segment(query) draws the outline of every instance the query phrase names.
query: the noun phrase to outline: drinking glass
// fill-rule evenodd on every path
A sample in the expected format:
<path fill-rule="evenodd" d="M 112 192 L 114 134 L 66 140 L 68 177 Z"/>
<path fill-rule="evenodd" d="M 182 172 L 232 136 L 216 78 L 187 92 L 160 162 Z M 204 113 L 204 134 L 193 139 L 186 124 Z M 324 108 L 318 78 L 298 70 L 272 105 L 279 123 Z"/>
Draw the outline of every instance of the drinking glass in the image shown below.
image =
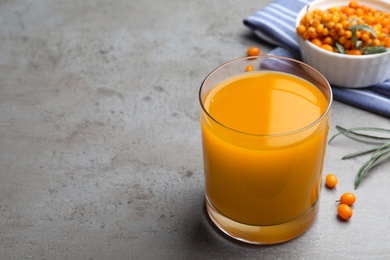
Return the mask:
<path fill-rule="evenodd" d="M 217 227 L 228 235 L 238 240 L 255 244 L 273 244 L 287 241 L 298 236 L 307 230 L 314 223 L 319 207 L 319 199 L 323 176 L 322 171 L 326 148 L 332 98 L 332 93 L 329 83 L 320 73 L 305 63 L 288 58 L 269 55 L 239 58 L 221 65 L 210 73 L 202 82 L 199 93 L 205 185 L 206 205 L 208 214 Z"/>

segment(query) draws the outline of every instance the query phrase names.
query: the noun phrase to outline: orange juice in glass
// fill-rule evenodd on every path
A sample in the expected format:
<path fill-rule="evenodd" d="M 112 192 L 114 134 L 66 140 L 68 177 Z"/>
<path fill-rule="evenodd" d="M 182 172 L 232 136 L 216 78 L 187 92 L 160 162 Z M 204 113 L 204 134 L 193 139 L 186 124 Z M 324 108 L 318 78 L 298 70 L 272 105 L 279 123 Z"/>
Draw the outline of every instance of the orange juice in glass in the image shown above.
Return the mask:
<path fill-rule="evenodd" d="M 318 72 L 306 64 L 292 59 L 267 55 L 241 58 L 222 65 L 209 74 L 203 82 L 199 94 L 201 109 L 201 120 L 204 165 L 206 200 L 207 211 L 212 220 L 223 232 L 236 239 L 255 244 L 271 244 L 287 241 L 301 234 L 311 226 L 318 212 L 323 163 L 325 154 L 332 99 L 332 92 L 326 79 Z M 247 64 L 254 67 L 254 71 L 244 72 Z"/>

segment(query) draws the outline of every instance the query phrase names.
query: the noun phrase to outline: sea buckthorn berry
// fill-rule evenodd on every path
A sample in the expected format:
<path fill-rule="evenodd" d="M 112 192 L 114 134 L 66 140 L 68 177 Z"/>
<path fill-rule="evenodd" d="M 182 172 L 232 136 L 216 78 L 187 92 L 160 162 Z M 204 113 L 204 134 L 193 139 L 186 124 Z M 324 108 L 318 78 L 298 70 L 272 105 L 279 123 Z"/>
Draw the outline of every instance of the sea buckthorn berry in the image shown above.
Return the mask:
<path fill-rule="evenodd" d="M 351 1 L 350 0 L 349 7 L 354 8 L 358 8 L 359 6 L 359 5 L 358 1 Z"/>
<path fill-rule="evenodd" d="M 371 16 L 367 15 L 367 17 L 366 15 L 364 19 L 365 21 L 368 25 L 371 25 L 375 23 L 375 20 L 373 16 Z"/>
<path fill-rule="evenodd" d="M 352 37 L 352 33 L 349 29 L 347 32 L 346 30 L 346 36 L 347 38 L 351 38 Z M 356 31 L 356 38 L 359 39 L 360 39 L 362 34 L 361 35 L 361 31 Z"/>
<path fill-rule="evenodd" d="M 311 26 L 307 28 L 307 31 L 311 37 L 313 34 L 313 37 L 316 33 L 316 29 L 312 26 Z M 313 38 L 315 38 L 314 36 Z"/>
<path fill-rule="evenodd" d="M 310 37 L 308 32 L 306 31 L 301 35 L 303 39 L 308 40 Z"/>
<path fill-rule="evenodd" d="M 333 15 L 332 20 L 336 25 L 340 20 L 340 16 L 338 15 Z"/>
<path fill-rule="evenodd" d="M 361 51 L 356 49 L 351 49 L 353 50 L 348 50 L 347 49 L 346 54 L 351 55 L 362 55 L 362 52 Z"/>
<path fill-rule="evenodd" d="M 342 28 L 342 30 L 341 28 L 338 32 L 338 36 L 341 37 L 339 36 L 344 36 L 346 34 L 346 30 Z"/>
<path fill-rule="evenodd" d="M 319 35 L 320 34 L 322 33 L 324 29 L 324 25 L 322 24 L 320 24 L 316 26 L 316 31 Z"/>
<path fill-rule="evenodd" d="M 374 46 L 380 46 L 381 44 L 379 39 L 373 39 L 372 44 Z"/>
<path fill-rule="evenodd" d="M 246 72 L 249 72 L 254 70 L 254 67 L 251 65 L 247 65 L 245 69 Z"/>
<path fill-rule="evenodd" d="M 313 19 L 311 23 L 311 26 L 316 27 L 320 24 L 320 20 L 316 19 Z"/>
<path fill-rule="evenodd" d="M 327 28 L 329 29 L 333 29 L 335 26 L 335 22 L 331 21 L 327 24 Z"/>
<path fill-rule="evenodd" d="M 356 8 L 355 14 L 359 17 L 359 16 L 363 16 L 364 14 L 364 12 L 362 8 Z"/>
<path fill-rule="evenodd" d="M 325 179 L 325 183 L 328 188 L 335 188 L 338 182 L 338 181 L 337 177 L 333 174 L 328 174 Z"/>
<path fill-rule="evenodd" d="M 329 31 L 329 35 L 335 40 L 337 40 L 339 36 L 337 30 L 333 28 L 334 29 L 332 29 Z"/>
<path fill-rule="evenodd" d="M 329 36 L 325 38 L 324 38 L 323 42 L 324 44 L 333 45 L 334 43 L 333 38 Z"/>
<path fill-rule="evenodd" d="M 386 25 L 385 24 L 385 28 L 390 32 L 390 23 Z"/>
<path fill-rule="evenodd" d="M 344 12 L 347 16 L 351 16 L 355 14 L 355 9 L 353 8 L 345 8 Z"/>
<path fill-rule="evenodd" d="M 390 38 L 387 38 L 384 43 L 384 44 L 386 48 L 390 48 Z"/>
<path fill-rule="evenodd" d="M 345 220 L 349 220 L 352 216 L 353 212 L 351 207 L 349 205 L 345 204 L 340 204 L 337 208 L 338 215 L 341 219 Z"/>
<path fill-rule="evenodd" d="M 372 41 L 374 40 L 371 39 L 369 39 L 363 43 L 363 46 L 370 45 L 372 45 Z"/>
<path fill-rule="evenodd" d="M 321 16 L 321 21 L 325 23 L 329 21 L 329 17 L 330 17 L 328 13 L 324 12 L 320 14 Z"/>
<path fill-rule="evenodd" d="M 342 45 L 344 45 L 346 43 L 347 39 L 345 36 L 341 36 L 338 40 L 338 42 Z"/>
<path fill-rule="evenodd" d="M 381 23 L 382 27 L 384 27 L 390 23 L 390 18 L 388 17 L 384 17 L 386 18 L 382 19 Z"/>
<path fill-rule="evenodd" d="M 321 47 L 322 43 L 320 39 L 319 38 L 315 38 L 311 40 L 312 43 L 320 47 Z"/>
<path fill-rule="evenodd" d="M 334 48 L 330 45 L 328 44 L 324 44 L 320 47 L 323 49 L 331 52 L 334 52 Z"/>
<path fill-rule="evenodd" d="M 297 29 L 297 33 L 299 34 L 303 34 L 306 30 L 306 26 L 305 26 L 302 24 L 300 24 Z"/>
<path fill-rule="evenodd" d="M 310 23 L 312 19 L 312 15 L 309 13 L 308 13 L 303 17 L 305 18 L 303 18 L 305 22 Z"/>
<path fill-rule="evenodd" d="M 350 40 L 350 39 L 346 41 L 343 46 L 345 50 L 346 49 L 349 50 L 354 47 L 352 40 Z"/>
<path fill-rule="evenodd" d="M 335 13 L 339 11 L 341 8 L 339 7 L 332 7 L 328 10 L 332 13 Z"/>
<path fill-rule="evenodd" d="M 356 200 L 356 196 L 352 193 L 351 192 L 347 192 L 343 194 L 342 195 L 339 200 L 340 204 L 345 204 L 349 206 L 353 205 L 354 204 Z"/>
<path fill-rule="evenodd" d="M 247 52 L 248 56 L 258 56 L 260 53 L 260 49 L 257 47 L 253 46 L 247 49 L 249 50 Z"/>
<path fill-rule="evenodd" d="M 350 22 L 347 20 L 346 20 L 341 23 L 344 29 L 348 29 L 349 25 L 350 27 Z"/>
<path fill-rule="evenodd" d="M 323 37 L 324 35 L 325 37 L 328 36 L 329 33 L 329 29 L 325 27 L 325 29 L 324 27 L 321 33 Z"/>
<path fill-rule="evenodd" d="M 343 29 L 343 27 L 342 23 L 338 23 L 336 25 L 335 23 L 335 28 L 337 31 L 341 31 L 339 30 Z"/>
<path fill-rule="evenodd" d="M 381 45 L 383 40 L 384 41 L 385 38 L 386 40 L 387 35 L 383 34 L 385 33 L 379 32 L 377 35 L 377 39 L 381 41 Z"/>
<path fill-rule="evenodd" d="M 366 22 L 362 19 L 359 19 L 357 22 L 358 25 L 364 25 L 365 23 Z"/>
<path fill-rule="evenodd" d="M 369 34 L 365 33 L 363 35 L 362 33 L 361 39 L 362 41 L 366 42 L 371 39 Z"/>
<path fill-rule="evenodd" d="M 377 29 L 376 28 L 375 33 L 377 39 L 382 39 L 382 34 L 381 29 Z"/>

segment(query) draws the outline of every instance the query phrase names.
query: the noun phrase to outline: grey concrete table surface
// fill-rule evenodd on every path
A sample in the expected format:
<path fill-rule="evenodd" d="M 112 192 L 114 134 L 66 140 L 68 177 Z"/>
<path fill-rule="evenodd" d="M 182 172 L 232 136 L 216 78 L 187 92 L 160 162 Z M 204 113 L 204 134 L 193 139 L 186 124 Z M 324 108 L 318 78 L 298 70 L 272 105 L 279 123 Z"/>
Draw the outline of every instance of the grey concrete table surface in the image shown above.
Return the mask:
<path fill-rule="evenodd" d="M 197 92 L 201 82 L 211 70 L 221 63 L 244 55 L 249 46 L 257 44 L 265 54 L 273 47 L 258 40 L 242 23 L 242 19 L 272 1 L 215 1 L 87 0 L 83 1 L 47 0 L 0 1 L 0 259 L 385 259 L 390 253 L 390 178 L 388 165 L 379 166 L 355 192 L 357 199 L 352 220 L 343 223 L 336 218 L 336 201 L 341 192 L 353 190 L 354 175 L 367 157 L 341 161 L 342 155 L 360 149 L 362 145 L 342 137 L 328 147 L 324 173 L 333 172 L 340 177 L 337 191 L 323 189 L 319 216 L 312 228 L 300 237 L 289 242 L 273 246 L 252 246 L 233 241 L 220 233 L 212 226 L 204 210 L 204 190 Z M 334 101 L 330 136 L 336 133 L 335 126 L 373 126 L 390 128 L 389 119 Z"/>

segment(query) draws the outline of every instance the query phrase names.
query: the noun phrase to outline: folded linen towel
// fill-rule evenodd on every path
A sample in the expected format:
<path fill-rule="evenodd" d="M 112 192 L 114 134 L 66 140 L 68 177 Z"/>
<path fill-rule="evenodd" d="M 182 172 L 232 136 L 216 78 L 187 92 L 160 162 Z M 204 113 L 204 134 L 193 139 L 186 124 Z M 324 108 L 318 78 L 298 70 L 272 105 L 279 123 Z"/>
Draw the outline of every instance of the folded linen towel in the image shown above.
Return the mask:
<path fill-rule="evenodd" d="M 276 46 L 269 54 L 289 57 L 300 60 L 301 59 L 295 26 L 295 21 L 299 11 L 313 0 L 275 0 L 275 1 L 244 19 L 243 23 L 255 33 L 259 38 Z M 353 106 L 384 116 L 390 118 L 390 79 L 384 82 L 370 87 L 355 89 L 338 87 L 332 86 L 334 99 Z"/>

